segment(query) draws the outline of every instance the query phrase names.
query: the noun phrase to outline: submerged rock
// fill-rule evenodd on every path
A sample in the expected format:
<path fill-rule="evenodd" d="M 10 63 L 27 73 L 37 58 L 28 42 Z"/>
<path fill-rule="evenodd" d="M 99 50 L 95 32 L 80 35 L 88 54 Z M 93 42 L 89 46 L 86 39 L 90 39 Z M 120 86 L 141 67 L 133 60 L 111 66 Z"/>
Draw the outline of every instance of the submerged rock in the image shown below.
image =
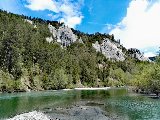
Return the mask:
<path fill-rule="evenodd" d="M 104 112 L 105 111 L 102 111 L 99 107 L 91 106 L 81 106 L 75 105 L 77 106 L 73 106 L 68 108 L 60 108 L 60 107 L 53 109 L 49 108 L 45 109 L 45 111 L 44 113 L 35 111 L 31 112 L 18 115 L 12 118 L 6 120 L 112 120 L 106 116 Z"/>
<path fill-rule="evenodd" d="M 91 106 L 81 106 L 75 105 L 77 106 L 74 106 L 70 108 L 57 108 L 52 111 L 46 111 L 46 114 L 52 118 L 54 120 L 110 120 L 99 107 Z"/>

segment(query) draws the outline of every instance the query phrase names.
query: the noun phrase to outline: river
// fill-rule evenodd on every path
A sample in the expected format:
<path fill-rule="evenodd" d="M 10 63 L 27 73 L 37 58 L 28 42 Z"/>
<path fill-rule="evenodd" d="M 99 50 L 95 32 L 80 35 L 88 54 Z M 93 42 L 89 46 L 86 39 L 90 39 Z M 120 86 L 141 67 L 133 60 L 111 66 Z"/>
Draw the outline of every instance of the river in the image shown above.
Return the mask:
<path fill-rule="evenodd" d="M 107 90 L 75 90 L 63 91 L 65 90 L 51 91 L 32 92 L 26 93 L 1 93 L 0 96 L 0 119 L 5 119 L 13 117 L 19 114 L 25 113 L 33 111 L 42 111 L 47 113 L 49 109 L 61 107 L 62 108 L 64 108 L 78 104 L 78 105 L 82 104 L 88 106 L 97 107 L 104 111 L 106 116 L 109 118 L 116 120 L 159 120 L 160 118 L 160 100 L 158 99 L 148 98 L 150 97 L 138 94 L 137 94 L 130 92 L 126 89 L 111 89 Z"/>

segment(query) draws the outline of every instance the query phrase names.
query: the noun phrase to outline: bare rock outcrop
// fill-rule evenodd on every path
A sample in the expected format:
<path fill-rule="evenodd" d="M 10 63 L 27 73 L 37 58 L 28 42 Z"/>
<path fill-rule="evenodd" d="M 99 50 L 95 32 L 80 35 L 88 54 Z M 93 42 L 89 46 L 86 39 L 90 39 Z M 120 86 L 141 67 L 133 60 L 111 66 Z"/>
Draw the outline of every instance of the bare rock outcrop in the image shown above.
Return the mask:
<path fill-rule="evenodd" d="M 130 48 L 129 50 L 128 48 L 128 53 L 131 58 L 134 58 L 141 61 L 150 61 L 149 58 L 145 57 L 144 57 L 143 53 L 139 52 L 141 51 L 135 48 Z"/>
<path fill-rule="evenodd" d="M 119 61 L 124 61 L 125 59 L 125 55 L 119 47 L 118 49 L 118 47 L 115 43 L 111 42 L 107 37 L 106 40 L 105 38 L 101 44 L 97 43 L 99 42 L 97 40 L 95 44 L 92 44 L 92 45 L 96 50 L 97 52 L 101 52 L 105 57 L 109 59 L 113 59 Z"/>
<path fill-rule="evenodd" d="M 60 43 L 62 47 L 66 47 L 70 45 L 72 43 L 78 40 L 78 37 L 72 32 L 71 28 L 70 28 L 67 26 L 63 25 L 61 26 L 57 29 L 53 26 L 49 24 L 48 27 L 51 33 L 52 33 L 52 37 L 54 38 L 48 37 L 46 40 L 50 42 L 54 39 L 53 38 L 57 41 L 56 42 Z"/>

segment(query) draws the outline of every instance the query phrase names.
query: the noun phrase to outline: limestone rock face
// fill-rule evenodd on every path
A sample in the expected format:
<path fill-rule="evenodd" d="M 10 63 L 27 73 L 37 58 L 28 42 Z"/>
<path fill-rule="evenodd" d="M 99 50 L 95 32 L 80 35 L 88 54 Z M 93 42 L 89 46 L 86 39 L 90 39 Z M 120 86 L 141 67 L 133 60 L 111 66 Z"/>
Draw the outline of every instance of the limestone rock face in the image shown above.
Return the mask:
<path fill-rule="evenodd" d="M 48 37 L 47 36 L 46 41 L 50 43 L 51 42 L 53 41 L 52 35 L 51 37 Z"/>
<path fill-rule="evenodd" d="M 50 24 L 49 23 L 48 27 L 50 31 L 52 34 L 52 36 L 45 39 L 49 42 L 52 42 L 54 40 L 59 43 L 60 43 L 62 47 L 66 47 L 71 45 L 72 43 L 77 41 L 81 43 L 83 43 L 82 38 L 78 39 L 77 35 L 75 35 L 69 27 L 64 25 L 61 26 L 57 29 L 53 26 Z M 101 52 L 105 57 L 111 60 L 122 61 L 124 61 L 126 57 L 126 56 L 122 51 L 121 47 L 120 42 L 114 42 L 109 39 L 110 38 L 105 38 L 100 45 L 98 42 L 98 41 L 92 45 L 96 50 L 97 52 Z M 149 61 L 149 59 L 144 57 L 142 53 L 137 49 L 130 48 L 128 51 L 130 57 L 135 58 L 141 61 Z"/>
<path fill-rule="evenodd" d="M 57 37 L 57 42 L 59 42 L 63 45 L 61 46 L 65 46 L 65 47 L 70 45 L 72 43 L 76 41 L 77 40 L 77 36 L 75 34 L 74 35 L 72 31 L 69 27 L 65 26 L 61 26 L 60 28 L 59 26 Z"/>
<path fill-rule="evenodd" d="M 129 49 L 128 50 L 129 56 L 133 58 L 137 59 L 141 61 L 150 61 L 148 58 L 144 57 L 144 55 L 140 52 L 141 51 L 135 48 L 131 48 Z"/>
<path fill-rule="evenodd" d="M 29 23 L 33 25 L 33 21 L 26 19 L 24 21 Z"/>
<path fill-rule="evenodd" d="M 60 43 L 62 47 L 66 47 L 70 45 L 72 43 L 76 41 L 77 41 L 78 37 L 72 32 L 71 28 L 68 27 L 63 25 L 64 26 L 61 26 L 57 29 L 53 26 L 49 24 L 48 27 L 50 31 L 51 32 L 53 37 L 55 38 L 56 42 Z M 47 38 L 47 40 L 49 40 L 50 42 L 51 38 Z"/>
<path fill-rule="evenodd" d="M 57 31 L 55 27 L 49 24 L 48 26 L 49 30 L 54 38 L 58 37 L 57 36 Z"/>
<path fill-rule="evenodd" d="M 107 38 L 103 40 L 102 44 L 99 44 L 97 40 L 96 43 L 91 45 L 95 48 L 97 52 L 100 52 L 105 56 L 107 57 L 105 58 L 112 59 L 119 61 L 124 61 L 125 59 L 125 55 L 119 47 L 118 49 L 118 46 L 114 43 L 112 42 Z"/>

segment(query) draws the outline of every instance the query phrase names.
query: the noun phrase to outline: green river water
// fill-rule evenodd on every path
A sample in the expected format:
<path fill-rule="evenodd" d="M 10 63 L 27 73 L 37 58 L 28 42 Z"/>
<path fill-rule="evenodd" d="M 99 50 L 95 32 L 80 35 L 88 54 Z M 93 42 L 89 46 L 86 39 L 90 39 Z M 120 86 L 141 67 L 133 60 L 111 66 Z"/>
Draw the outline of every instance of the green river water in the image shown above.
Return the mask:
<path fill-rule="evenodd" d="M 90 101 L 90 103 L 92 103 L 87 105 L 93 106 L 97 106 L 104 110 L 108 116 L 114 119 L 119 120 L 160 120 L 160 99 L 156 99 L 150 98 L 147 96 L 145 96 L 129 92 L 128 91 L 127 89 L 110 89 L 108 90 L 81 90 L 83 91 L 78 90 L 74 90 L 66 91 L 62 90 L 56 91 L 44 91 L 40 92 L 18 93 L 9 93 L 11 94 L 5 93 L 6 94 L 2 93 L 0 95 L 0 119 L 2 119 L 12 117 L 18 114 L 20 114 L 36 110 L 39 111 L 47 109 L 45 108 L 63 107 L 70 106 L 77 103 L 77 102 L 86 101 Z M 94 104 L 94 103 L 98 103 L 99 104 Z"/>

